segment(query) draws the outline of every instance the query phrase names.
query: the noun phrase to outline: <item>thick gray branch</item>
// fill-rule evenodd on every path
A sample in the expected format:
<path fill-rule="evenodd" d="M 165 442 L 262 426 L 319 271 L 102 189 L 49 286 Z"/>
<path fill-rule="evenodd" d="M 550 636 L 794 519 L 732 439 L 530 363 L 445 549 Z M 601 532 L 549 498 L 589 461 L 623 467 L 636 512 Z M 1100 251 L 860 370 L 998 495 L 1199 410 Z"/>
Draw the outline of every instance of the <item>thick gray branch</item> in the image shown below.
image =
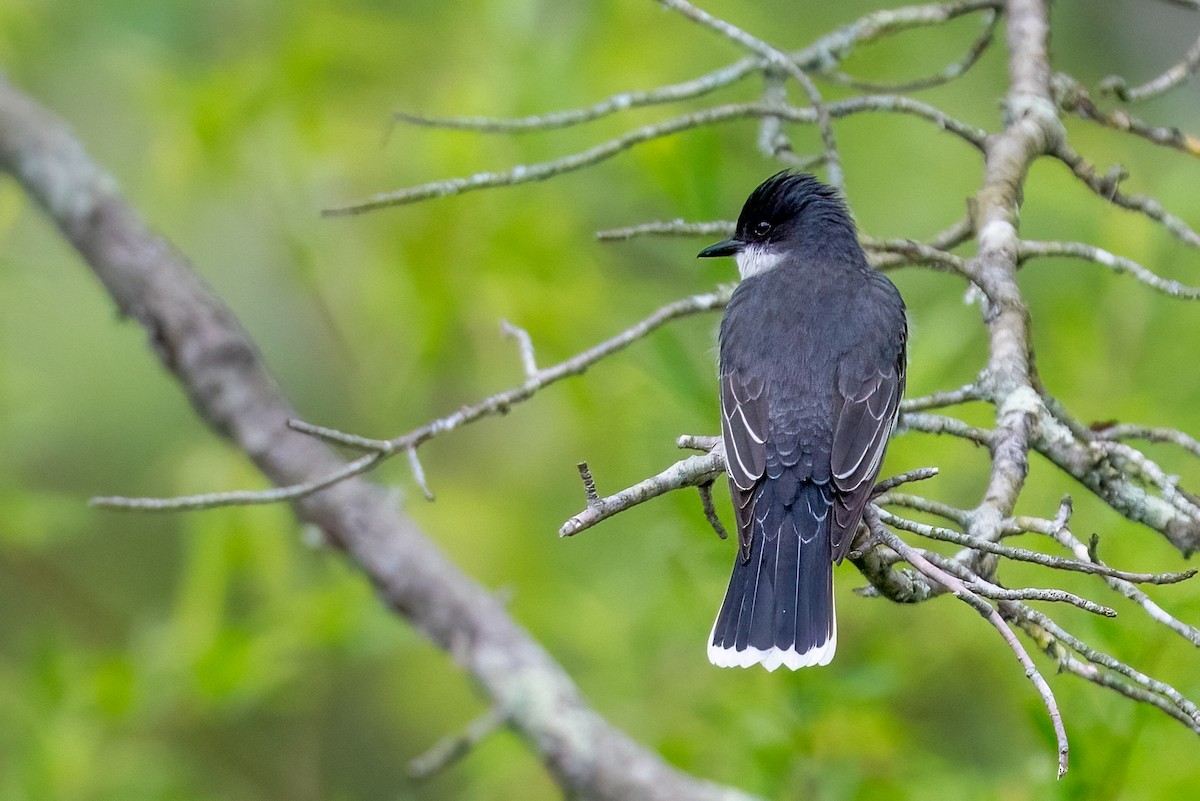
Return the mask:
<path fill-rule="evenodd" d="M 989 360 L 981 383 L 996 406 L 997 419 L 991 442 L 993 465 L 985 496 L 972 518 L 968 533 L 984 539 L 998 539 L 1001 521 L 1011 514 L 1028 472 L 1029 439 L 1035 423 L 1038 399 L 1032 388 L 1032 354 L 1029 336 L 1029 312 L 1015 278 L 1018 264 L 1018 210 L 1030 164 L 1062 137 L 1062 127 L 1050 98 L 1047 8 L 1042 0 L 1008 0 L 1009 90 L 1006 99 L 1008 122 L 1004 130 L 987 141 L 983 185 L 975 197 L 974 212 L 979 249 L 977 255 L 966 263 L 966 270 L 985 297 L 985 318 L 989 334 Z"/>
<path fill-rule="evenodd" d="M 241 448 L 274 483 L 296 484 L 336 471 L 340 462 L 322 443 L 287 427 L 295 413 L 270 377 L 254 345 L 228 308 L 205 287 L 182 255 L 163 239 L 152 234 L 119 194 L 112 178 L 96 166 L 61 121 L 0 79 L 0 169 L 12 174 L 45 210 L 101 280 L 122 312 L 142 324 L 159 359 L 175 375 L 202 419 Z M 384 488 L 353 478 L 296 503 L 299 517 L 317 526 L 370 578 L 383 600 L 448 653 L 473 676 L 510 726 L 528 741 L 569 796 L 590 799 L 746 799 L 746 795 L 684 775 L 632 741 L 589 708 L 568 675 L 488 591 L 459 571 L 401 512 Z"/>

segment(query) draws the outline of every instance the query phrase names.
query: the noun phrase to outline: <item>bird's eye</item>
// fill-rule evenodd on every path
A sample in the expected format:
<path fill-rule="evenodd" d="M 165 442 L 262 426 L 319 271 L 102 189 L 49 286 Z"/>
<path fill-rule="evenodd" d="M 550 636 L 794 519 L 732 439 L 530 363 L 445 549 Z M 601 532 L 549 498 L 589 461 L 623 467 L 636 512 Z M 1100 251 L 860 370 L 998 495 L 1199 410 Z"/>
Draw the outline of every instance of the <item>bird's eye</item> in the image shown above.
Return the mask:
<path fill-rule="evenodd" d="M 760 221 L 755 225 L 754 230 L 755 235 L 759 237 L 765 237 L 770 232 L 772 228 L 771 224 L 765 221 Z"/>

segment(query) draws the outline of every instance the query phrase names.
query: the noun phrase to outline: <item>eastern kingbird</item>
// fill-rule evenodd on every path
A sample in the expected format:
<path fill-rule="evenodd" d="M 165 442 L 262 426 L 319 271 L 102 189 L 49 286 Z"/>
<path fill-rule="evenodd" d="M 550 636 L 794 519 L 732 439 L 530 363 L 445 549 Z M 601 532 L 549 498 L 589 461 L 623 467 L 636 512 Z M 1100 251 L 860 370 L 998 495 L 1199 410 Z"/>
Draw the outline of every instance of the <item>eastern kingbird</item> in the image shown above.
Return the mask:
<path fill-rule="evenodd" d="M 741 211 L 734 236 L 700 251 L 699 257 L 734 256 L 742 279 L 729 301 L 721 323 L 719 373 L 723 444 L 738 527 L 739 547 L 727 593 L 712 630 L 707 654 L 714 665 L 748 667 L 759 662 L 768 670 L 829 664 L 837 642 L 831 568 L 848 553 L 880 468 L 905 385 L 907 327 L 903 300 L 891 281 L 869 266 L 847 207 L 837 192 L 809 175 L 783 171 L 755 188 Z"/>

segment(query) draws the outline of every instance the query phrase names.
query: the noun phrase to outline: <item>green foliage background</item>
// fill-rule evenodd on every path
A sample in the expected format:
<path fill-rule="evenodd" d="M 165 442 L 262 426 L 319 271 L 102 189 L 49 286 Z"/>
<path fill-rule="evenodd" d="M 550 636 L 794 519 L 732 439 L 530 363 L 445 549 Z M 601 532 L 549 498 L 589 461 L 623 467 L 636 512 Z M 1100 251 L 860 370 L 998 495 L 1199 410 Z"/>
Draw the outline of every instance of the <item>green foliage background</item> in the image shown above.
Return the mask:
<path fill-rule="evenodd" d="M 318 209 L 393 187 L 562 155 L 678 110 L 641 110 L 575 130 L 510 138 L 387 127 L 390 111 L 511 116 L 585 104 L 618 91 L 684 79 L 742 56 L 730 45 L 645 1 L 509 2 L 6 0 L 0 6 L 0 63 L 12 81 L 61 113 L 150 223 L 179 246 L 242 319 L 306 419 L 373 436 L 390 437 L 522 379 L 515 348 L 497 332 L 502 317 L 529 329 L 543 365 L 570 356 L 677 298 L 732 279 L 731 265 L 695 262 L 700 240 L 597 244 L 594 230 L 655 219 L 731 219 L 748 190 L 777 167 L 757 155 L 750 121 L 652 143 L 593 170 L 541 184 L 451 198 L 351 219 L 319 220 Z M 11 181 L 0 183 L 0 799 L 550 799 L 560 795 L 533 756 L 509 733 L 490 738 L 461 764 L 422 784 L 406 778 L 406 761 L 483 710 L 483 703 L 450 660 L 386 611 L 343 559 L 314 547 L 286 509 L 238 509 L 177 516 L 130 516 L 88 510 L 92 494 L 166 495 L 263 485 L 247 461 L 201 427 L 134 325 L 119 320 L 94 278 Z M 554 532 L 583 503 L 574 462 L 588 459 L 604 493 L 632 483 L 676 460 L 675 435 L 715 430 L 714 317 L 684 321 L 508 414 L 436 440 L 421 451 L 438 502 L 424 503 L 401 464 L 381 470 L 429 534 L 470 574 L 511 598 L 511 612 L 564 663 L 599 712 L 683 769 L 775 798 L 1188 798 L 1200 780 L 1197 738 L 1166 717 L 1069 678 L 1052 676 L 1074 747 L 1072 773 L 1054 782 L 1052 734 L 1038 699 L 1005 646 L 977 616 L 950 598 L 913 608 L 855 597 L 853 568 L 838 570 L 841 649 L 832 667 L 789 674 L 711 669 L 703 647 L 734 550 L 707 531 L 694 493 L 652 502 L 569 542 Z M 1081 262 L 1029 265 L 1020 279 L 1032 306 L 1039 365 L 1049 385 L 1084 419 L 1134 420 L 1200 432 L 1197 309 Z M 863 229 L 877 236 L 927 237 L 958 216 L 981 177 L 977 154 L 923 122 L 874 116 L 839 122 L 850 198 Z M 1200 22 L 1162 3 L 1060 1 L 1054 5 L 1056 62 L 1090 85 L 1111 71 L 1144 80 L 1174 61 L 1194 38 Z M 1105 206 L 1050 163 L 1035 166 L 1022 219 L 1026 236 L 1090 240 L 1184 281 L 1200 282 L 1200 257 L 1142 218 Z M 911 394 L 967 382 L 982 363 L 983 329 L 958 280 L 912 268 L 896 275 L 912 314 Z M 1011 569 L 1009 582 L 1061 583 L 1119 607 L 1117 622 L 1053 609 L 1077 634 L 1200 697 L 1200 655 L 1097 583 Z M 1126 164 L 1133 191 L 1150 191 L 1191 224 L 1199 223 L 1196 160 L 1069 120 L 1074 143 L 1101 166 Z M 1129 569 L 1178 569 L 1183 561 L 1158 536 L 1124 523 L 1037 461 L 1021 512 L 1050 515 L 1064 491 L 1077 497 L 1076 533 L 1100 532 L 1104 556 Z M 723 0 L 707 7 L 782 47 L 800 47 L 874 4 Z M 974 17 L 860 49 L 846 67 L 876 80 L 916 77 L 959 57 L 978 28 Z M 885 470 L 943 467 L 926 491 L 946 501 L 973 506 L 984 485 L 986 455 L 951 442 L 911 436 L 895 443 Z M 998 47 L 963 81 L 924 95 L 960 117 L 995 130 L 1006 74 Z M 1200 125 L 1195 83 L 1138 112 L 1195 131 Z M 1195 585 L 1153 592 L 1178 617 L 1200 622 Z M 1153 452 L 1196 486 L 1200 470 L 1167 448 Z M 815 147 L 815 131 L 795 131 L 797 150 Z M 751 81 L 720 96 L 753 97 Z"/>

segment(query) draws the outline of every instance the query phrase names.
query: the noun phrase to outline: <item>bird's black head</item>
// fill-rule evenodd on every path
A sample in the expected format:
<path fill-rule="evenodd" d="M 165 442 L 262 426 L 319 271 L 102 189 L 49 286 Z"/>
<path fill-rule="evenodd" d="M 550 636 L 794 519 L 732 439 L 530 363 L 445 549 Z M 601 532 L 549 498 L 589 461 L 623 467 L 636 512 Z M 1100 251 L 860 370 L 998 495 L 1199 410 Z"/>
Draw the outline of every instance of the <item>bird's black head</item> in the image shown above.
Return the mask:
<path fill-rule="evenodd" d="M 701 250 L 699 258 L 735 255 L 743 279 L 762 272 L 779 263 L 780 258 L 791 252 L 814 255 L 832 248 L 858 254 L 855 228 L 846 205 L 837 191 L 808 174 L 783 171 L 770 177 L 751 193 L 740 214 L 734 236 Z"/>

